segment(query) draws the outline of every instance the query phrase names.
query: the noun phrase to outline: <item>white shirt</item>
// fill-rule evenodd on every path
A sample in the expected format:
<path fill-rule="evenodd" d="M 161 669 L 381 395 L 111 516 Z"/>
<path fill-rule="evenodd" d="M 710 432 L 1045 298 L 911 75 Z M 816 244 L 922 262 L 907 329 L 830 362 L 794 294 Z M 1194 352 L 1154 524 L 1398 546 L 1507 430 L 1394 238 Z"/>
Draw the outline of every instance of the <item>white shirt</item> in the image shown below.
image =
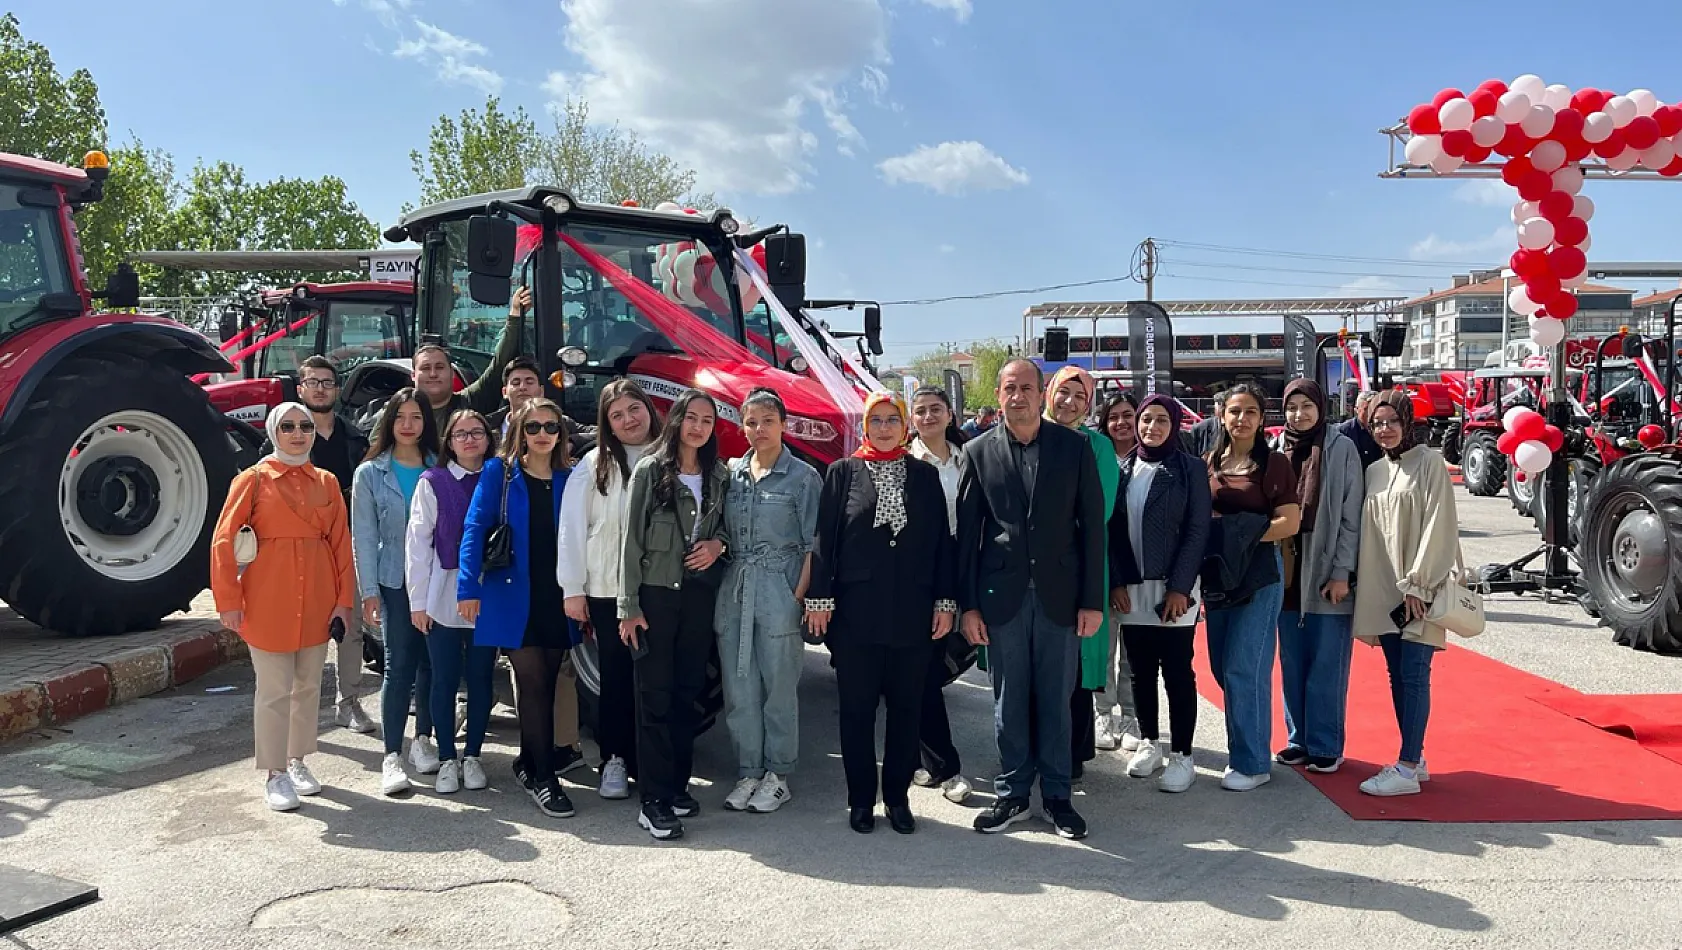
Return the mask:
<path fill-rule="evenodd" d="M 1181 627 L 1195 625 L 1199 612 L 1194 606 L 1173 623 L 1163 624 L 1156 607 L 1164 602 L 1167 591 L 1165 579 L 1146 579 L 1139 583 L 1127 585 L 1132 610 L 1116 619 L 1124 625 Z M 1159 462 L 1149 462 L 1135 457 L 1126 495 L 1123 501 L 1127 511 L 1129 540 L 1136 563 L 1142 563 L 1144 514 L 1152 483 L 1161 466 Z M 1197 600 L 1198 584 L 1194 583 L 1192 599 Z"/>
<path fill-rule="evenodd" d="M 699 527 L 701 520 L 700 514 L 702 505 L 703 489 L 703 475 L 699 473 L 691 475 L 679 472 L 678 476 L 681 482 L 690 492 L 695 500 L 697 515 L 692 526 L 691 545 L 697 540 Z"/>
<path fill-rule="evenodd" d="M 567 596 L 583 595 L 599 598 L 617 598 L 620 594 L 621 553 L 625 531 L 625 511 L 628 500 L 627 483 L 617 470 L 610 473 L 605 495 L 596 488 L 596 465 L 613 463 L 598 447 L 586 453 L 568 478 L 563 491 L 558 535 L 557 580 Z M 627 465 L 632 468 L 654 447 L 651 442 L 642 446 L 626 446 Z"/>
<path fill-rule="evenodd" d="M 434 537 L 438 513 L 437 500 L 430 483 L 424 478 L 418 482 L 411 504 L 411 510 L 406 530 L 405 557 L 405 584 L 411 609 L 423 609 L 435 623 L 458 629 L 470 629 L 475 625 L 461 616 L 456 598 L 458 570 L 443 568 L 435 550 Z M 458 480 L 472 473 L 453 461 L 448 467 L 451 476 Z"/>
<path fill-rule="evenodd" d="M 961 473 L 960 468 L 961 448 L 948 442 L 949 457 L 943 461 L 928 448 L 919 437 L 913 440 L 909 448 L 909 455 L 936 467 L 946 501 L 948 512 L 949 531 L 955 536 L 957 524 L 956 508 L 958 491 Z"/>

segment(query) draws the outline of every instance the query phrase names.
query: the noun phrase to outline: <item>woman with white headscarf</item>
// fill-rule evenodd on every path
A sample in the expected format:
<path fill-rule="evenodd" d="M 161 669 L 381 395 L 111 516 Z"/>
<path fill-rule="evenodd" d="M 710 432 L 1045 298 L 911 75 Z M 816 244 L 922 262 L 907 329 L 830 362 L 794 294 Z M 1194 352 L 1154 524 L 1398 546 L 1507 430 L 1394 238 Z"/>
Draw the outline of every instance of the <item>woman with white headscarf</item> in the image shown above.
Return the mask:
<path fill-rule="evenodd" d="M 266 776 L 265 799 L 271 810 L 288 811 L 299 808 L 299 796 L 317 795 L 322 787 L 303 761 L 316 748 L 321 678 L 330 637 L 341 636 L 352 619 L 356 593 L 346 506 L 335 476 L 310 464 L 310 450 L 315 437 L 313 417 L 303 405 L 290 401 L 275 408 L 265 421 L 273 452 L 235 478 L 214 531 L 211 548 L 211 587 L 223 627 L 239 634 L 247 643 L 256 676 L 254 723 L 257 769 Z"/>

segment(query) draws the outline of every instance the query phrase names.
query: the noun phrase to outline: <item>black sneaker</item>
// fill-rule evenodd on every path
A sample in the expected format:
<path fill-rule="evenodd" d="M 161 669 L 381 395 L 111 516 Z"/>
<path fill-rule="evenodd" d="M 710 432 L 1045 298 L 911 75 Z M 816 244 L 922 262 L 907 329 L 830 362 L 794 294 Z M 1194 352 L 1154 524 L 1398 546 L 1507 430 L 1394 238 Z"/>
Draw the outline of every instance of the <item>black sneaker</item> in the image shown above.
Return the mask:
<path fill-rule="evenodd" d="M 1337 772 L 1344 761 L 1342 756 L 1308 756 L 1306 771 L 1325 774 Z"/>
<path fill-rule="evenodd" d="M 527 791 L 544 815 L 554 818 L 569 818 L 575 815 L 574 807 L 569 798 L 556 781 L 552 779 L 546 783 L 535 787 L 528 787 Z"/>
<path fill-rule="evenodd" d="M 552 752 L 552 759 L 554 775 L 558 778 L 566 773 L 587 765 L 584 755 L 577 749 L 569 747 L 557 747 Z"/>
<path fill-rule="evenodd" d="M 1029 799 L 1025 798 L 999 798 L 975 818 L 973 827 L 978 831 L 984 833 L 1000 833 L 1012 825 L 1028 819 L 1030 815 Z"/>
<path fill-rule="evenodd" d="M 513 774 L 520 786 L 529 791 L 531 786 L 530 776 L 522 760 L 516 758 L 513 763 L 512 768 Z"/>
<path fill-rule="evenodd" d="M 700 813 L 701 807 L 698 801 L 686 789 L 676 794 L 672 799 L 671 808 L 675 816 L 682 818 L 694 817 Z"/>
<path fill-rule="evenodd" d="M 1309 762 L 1310 757 L 1305 749 L 1294 746 L 1288 746 L 1275 754 L 1274 761 L 1288 766 L 1300 766 Z"/>
<path fill-rule="evenodd" d="M 1084 776 L 1084 763 L 1078 761 L 1073 763 L 1071 770 L 1071 782 L 1077 782 L 1083 780 Z"/>
<path fill-rule="evenodd" d="M 638 820 L 639 825 L 646 830 L 657 840 L 669 840 L 683 837 L 683 826 L 670 805 L 662 802 L 645 802 L 640 810 Z"/>
<path fill-rule="evenodd" d="M 1070 801 L 1066 799 L 1047 799 L 1044 803 L 1046 817 L 1052 823 L 1057 834 L 1065 839 L 1078 840 L 1087 836 L 1088 831 L 1086 821 L 1074 810 Z"/>

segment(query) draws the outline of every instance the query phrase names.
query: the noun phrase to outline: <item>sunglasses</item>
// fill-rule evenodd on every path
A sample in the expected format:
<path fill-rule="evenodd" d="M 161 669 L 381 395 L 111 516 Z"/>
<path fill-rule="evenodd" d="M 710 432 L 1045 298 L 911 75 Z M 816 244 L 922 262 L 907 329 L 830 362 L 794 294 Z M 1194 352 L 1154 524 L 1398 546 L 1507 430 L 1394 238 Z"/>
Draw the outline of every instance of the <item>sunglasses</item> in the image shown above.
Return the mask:
<path fill-rule="evenodd" d="M 561 423 L 552 421 L 546 422 L 529 421 L 523 424 L 523 432 L 529 436 L 535 436 L 541 432 L 557 436 L 562 430 Z"/>
<path fill-rule="evenodd" d="M 316 425 L 312 422 L 301 422 L 283 421 L 277 427 L 279 432 L 283 434 L 292 434 L 296 432 L 300 432 L 306 434 L 313 434 L 316 430 Z"/>

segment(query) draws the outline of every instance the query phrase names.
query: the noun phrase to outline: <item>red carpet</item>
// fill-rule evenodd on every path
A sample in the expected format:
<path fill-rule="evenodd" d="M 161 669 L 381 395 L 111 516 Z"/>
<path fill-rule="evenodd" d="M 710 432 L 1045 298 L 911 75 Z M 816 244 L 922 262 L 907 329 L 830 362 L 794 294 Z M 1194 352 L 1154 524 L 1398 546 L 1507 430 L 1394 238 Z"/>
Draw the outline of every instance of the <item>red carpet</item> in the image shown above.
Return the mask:
<path fill-rule="evenodd" d="M 1589 697 L 1455 645 L 1435 656 L 1432 673 L 1432 711 L 1424 749 L 1431 778 L 1420 795 L 1380 799 L 1359 793 L 1358 784 L 1397 757 L 1399 740 L 1384 661 L 1380 649 L 1356 642 L 1348 702 L 1345 764 L 1337 774 L 1305 776 L 1319 790 L 1354 819 L 1454 822 L 1515 822 L 1682 818 L 1682 717 L 1677 714 L 1682 697 Z M 1198 689 L 1219 708 L 1223 699 L 1208 669 L 1206 639 L 1198 638 Z M 1649 735 L 1666 751 L 1656 754 L 1632 739 L 1606 731 L 1578 718 L 1579 713 L 1609 727 L 1626 726 L 1638 736 Z M 1274 692 L 1275 722 L 1270 750 L 1284 745 L 1283 711 L 1276 684 Z M 1665 700 L 1666 704 L 1630 704 L 1629 700 Z M 1573 705 L 1567 714 L 1550 707 L 1553 703 Z"/>
<path fill-rule="evenodd" d="M 1536 702 L 1609 733 L 1631 739 L 1648 751 L 1682 765 L 1682 695 L 1666 694 L 1626 695 L 1589 695 L 1559 687 L 1554 690 L 1531 698 Z"/>

